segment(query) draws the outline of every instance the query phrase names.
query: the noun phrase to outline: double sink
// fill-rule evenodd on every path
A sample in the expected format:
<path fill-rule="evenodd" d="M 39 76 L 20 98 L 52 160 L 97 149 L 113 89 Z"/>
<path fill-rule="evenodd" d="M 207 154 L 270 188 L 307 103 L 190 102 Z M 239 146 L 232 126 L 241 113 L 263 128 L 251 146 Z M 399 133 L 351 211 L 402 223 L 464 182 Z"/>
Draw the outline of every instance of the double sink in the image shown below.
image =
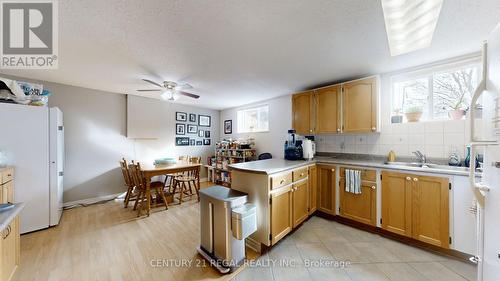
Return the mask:
<path fill-rule="evenodd" d="M 466 172 L 470 171 L 468 167 L 462 167 L 445 165 L 428 163 L 408 162 L 387 162 L 387 161 L 383 163 L 386 165 L 405 167 L 410 167 L 426 169 L 426 168 L 431 169 L 445 170 L 449 170 Z"/>

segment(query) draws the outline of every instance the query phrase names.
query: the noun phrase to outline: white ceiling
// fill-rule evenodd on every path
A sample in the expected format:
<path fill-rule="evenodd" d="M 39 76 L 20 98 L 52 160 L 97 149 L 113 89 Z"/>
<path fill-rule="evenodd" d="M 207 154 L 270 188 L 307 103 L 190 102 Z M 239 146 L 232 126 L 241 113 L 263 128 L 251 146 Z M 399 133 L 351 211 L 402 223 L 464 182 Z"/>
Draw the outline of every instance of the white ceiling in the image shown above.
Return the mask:
<path fill-rule="evenodd" d="M 391 71 L 477 51 L 482 41 L 500 20 L 500 0 L 445 0 L 431 47 L 398 57 L 390 57 L 380 0 L 205 0 L 147 0 L 65 0 L 59 2 L 59 70 L 1 71 L 7 74 L 120 93 L 140 94 L 134 90 L 149 87 L 141 78 L 157 80 L 183 80 L 195 86 L 193 92 L 202 96 L 196 101 L 182 97 L 178 102 L 216 109 L 221 109 L 267 99 L 322 84 L 354 77 Z"/>

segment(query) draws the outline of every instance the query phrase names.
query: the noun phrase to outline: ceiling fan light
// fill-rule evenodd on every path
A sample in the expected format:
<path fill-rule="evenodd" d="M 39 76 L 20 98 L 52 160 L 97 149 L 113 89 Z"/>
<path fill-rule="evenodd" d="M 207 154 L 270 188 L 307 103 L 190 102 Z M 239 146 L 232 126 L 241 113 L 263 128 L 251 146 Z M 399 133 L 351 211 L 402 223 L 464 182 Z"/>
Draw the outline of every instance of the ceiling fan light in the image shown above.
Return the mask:
<path fill-rule="evenodd" d="M 443 0 L 381 0 L 383 10 L 386 29 L 391 55 L 394 56 L 400 55 L 430 46 L 437 23 L 443 2 Z M 417 39 L 421 44 L 411 44 Z"/>

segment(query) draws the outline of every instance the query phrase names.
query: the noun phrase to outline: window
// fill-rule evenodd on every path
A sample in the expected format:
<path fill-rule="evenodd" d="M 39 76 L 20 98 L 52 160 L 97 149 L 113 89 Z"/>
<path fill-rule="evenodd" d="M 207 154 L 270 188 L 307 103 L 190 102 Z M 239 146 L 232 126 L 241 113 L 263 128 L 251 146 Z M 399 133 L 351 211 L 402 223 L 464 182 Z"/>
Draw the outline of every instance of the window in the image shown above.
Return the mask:
<path fill-rule="evenodd" d="M 266 106 L 261 106 L 239 110 L 237 113 L 237 127 L 238 133 L 260 132 L 264 132 L 269 130 L 269 105 L 264 105 Z"/>
<path fill-rule="evenodd" d="M 480 80 L 481 70 L 480 63 L 476 60 L 470 61 L 438 66 L 409 74 L 405 74 L 392 77 L 391 81 L 392 85 L 392 116 L 405 116 L 405 113 L 418 112 L 422 112 L 420 120 L 443 120 L 453 118 L 464 118 L 465 112 L 469 109 L 472 96 Z"/>

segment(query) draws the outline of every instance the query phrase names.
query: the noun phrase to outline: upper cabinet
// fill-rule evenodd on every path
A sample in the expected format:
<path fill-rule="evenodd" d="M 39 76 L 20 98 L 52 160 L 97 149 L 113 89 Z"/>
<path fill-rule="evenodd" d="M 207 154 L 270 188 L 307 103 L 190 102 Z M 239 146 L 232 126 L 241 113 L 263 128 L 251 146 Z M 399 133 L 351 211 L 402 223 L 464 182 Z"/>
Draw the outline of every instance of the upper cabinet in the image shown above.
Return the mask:
<path fill-rule="evenodd" d="M 324 87 L 319 89 L 302 92 L 293 95 L 292 102 L 292 125 L 298 134 L 322 134 L 345 133 L 362 133 L 375 132 L 379 131 L 378 120 L 379 111 L 378 106 L 378 77 L 370 77 L 350 82 Z"/>
<path fill-rule="evenodd" d="M 314 128 L 312 122 L 313 110 L 313 91 L 307 91 L 293 95 L 292 100 L 292 125 L 294 130 L 299 134 L 305 135 L 314 133 Z"/>
<path fill-rule="evenodd" d="M 341 130 L 339 114 L 340 97 L 340 93 L 341 89 L 340 85 L 336 85 L 328 87 L 319 89 L 315 92 L 314 96 L 314 100 L 316 112 L 315 120 L 316 124 L 315 129 L 315 133 L 339 133 Z"/>
<path fill-rule="evenodd" d="M 346 83 L 342 85 L 343 89 L 343 132 L 350 133 L 371 132 L 375 132 L 379 129 L 377 125 L 378 119 L 378 97 L 377 80 L 376 76 L 371 78 L 358 80 Z"/>

